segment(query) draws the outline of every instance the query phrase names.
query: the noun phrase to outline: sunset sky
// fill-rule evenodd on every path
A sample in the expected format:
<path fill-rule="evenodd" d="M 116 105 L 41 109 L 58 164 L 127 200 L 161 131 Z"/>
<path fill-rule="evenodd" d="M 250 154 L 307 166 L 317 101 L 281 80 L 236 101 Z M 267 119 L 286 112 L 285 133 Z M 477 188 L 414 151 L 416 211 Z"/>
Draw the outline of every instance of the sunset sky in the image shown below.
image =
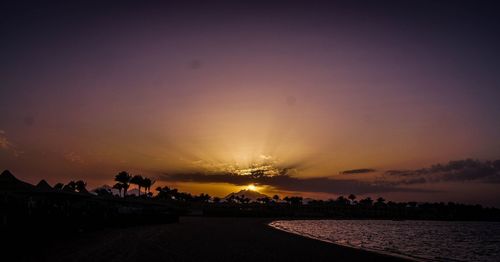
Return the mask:
<path fill-rule="evenodd" d="M 0 5 L 0 169 L 8 169 L 19 178 L 32 183 L 44 178 L 51 184 L 77 179 L 87 180 L 90 188 L 113 183 L 114 174 L 122 170 L 155 178 L 157 185 L 173 186 L 185 191 L 222 196 L 253 184 L 265 194 L 298 195 L 327 199 L 351 193 L 400 201 L 454 201 L 500 206 L 500 124 L 500 10 L 489 2 L 427 1 L 303 1 L 178 1 L 55 1 L 28 3 L 13 1 Z M 264 173 L 259 177 L 251 176 L 257 169 Z"/>

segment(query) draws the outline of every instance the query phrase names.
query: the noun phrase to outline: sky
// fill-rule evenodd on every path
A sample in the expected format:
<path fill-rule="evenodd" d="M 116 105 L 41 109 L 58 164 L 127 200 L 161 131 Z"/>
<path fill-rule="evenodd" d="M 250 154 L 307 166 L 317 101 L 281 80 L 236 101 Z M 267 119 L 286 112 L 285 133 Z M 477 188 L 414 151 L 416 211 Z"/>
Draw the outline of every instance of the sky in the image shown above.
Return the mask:
<path fill-rule="evenodd" d="M 86 180 L 90 188 L 113 183 L 113 176 L 122 170 L 155 178 L 157 185 L 168 185 L 190 192 L 221 196 L 254 185 L 265 194 L 296 195 L 325 199 L 353 193 L 359 196 L 383 197 L 397 201 L 454 201 L 500 207 L 500 108 L 500 9 L 491 1 L 147 1 L 51 1 L 44 2 L 4 1 L 0 9 L 0 169 L 8 169 L 19 178 L 32 183 L 44 178 L 52 184 L 78 179 Z"/>

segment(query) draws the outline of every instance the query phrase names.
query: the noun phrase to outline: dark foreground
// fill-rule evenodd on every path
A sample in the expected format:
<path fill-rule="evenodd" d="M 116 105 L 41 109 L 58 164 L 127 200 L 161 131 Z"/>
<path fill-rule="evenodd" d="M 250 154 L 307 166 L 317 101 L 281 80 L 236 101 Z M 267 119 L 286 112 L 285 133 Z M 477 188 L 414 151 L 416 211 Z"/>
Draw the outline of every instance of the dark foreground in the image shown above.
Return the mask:
<path fill-rule="evenodd" d="M 30 251 L 16 252 L 16 261 L 116 261 L 122 262 L 133 261 L 304 261 L 403 261 L 402 259 L 339 246 L 280 231 L 267 226 L 268 220 L 256 218 L 223 218 L 184 217 L 176 224 L 157 225 L 107 229 L 93 232 L 83 233 L 65 240 L 37 241 L 36 248 L 25 246 Z"/>

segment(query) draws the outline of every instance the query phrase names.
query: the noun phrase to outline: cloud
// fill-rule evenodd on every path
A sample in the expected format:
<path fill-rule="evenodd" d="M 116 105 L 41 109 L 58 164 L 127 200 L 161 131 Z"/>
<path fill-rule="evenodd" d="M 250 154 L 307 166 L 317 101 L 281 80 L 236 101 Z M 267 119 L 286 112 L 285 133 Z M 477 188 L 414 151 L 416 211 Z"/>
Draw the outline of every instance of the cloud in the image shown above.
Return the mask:
<path fill-rule="evenodd" d="M 83 164 L 84 162 L 83 158 L 79 155 L 74 152 L 69 152 L 64 154 L 64 158 L 68 161 L 74 163 Z"/>
<path fill-rule="evenodd" d="M 7 138 L 5 134 L 5 131 L 1 130 L 0 131 L 0 149 L 9 150 L 12 146 L 12 145 Z"/>
<path fill-rule="evenodd" d="M 328 177 L 310 178 L 298 178 L 288 175 L 284 169 L 281 174 L 272 176 L 268 175 L 241 175 L 233 173 L 185 173 L 165 174 L 161 176 L 165 181 L 180 182 L 213 183 L 227 183 L 239 186 L 251 184 L 265 185 L 274 187 L 279 190 L 307 192 L 316 192 L 338 194 L 347 194 L 352 193 L 357 194 L 376 193 L 385 192 L 416 191 L 421 192 L 424 190 L 400 188 L 393 185 L 383 184 L 378 184 L 354 180 L 336 179 Z"/>
<path fill-rule="evenodd" d="M 271 160 L 274 158 L 272 156 L 268 155 L 261 154 L 260 157 L 261 159 L 266 160 Z"/>
<path fill-rule="evenodd" d="M 377 170 L 368 168 L 363 168 L 361 169 L 356 169 L 341 171 L 340 174 L 361 174 L 374 172 Z"/>
<path fill-rule="evenodd" d="M 500 160 L 490 161 L 482 161 L 470 159 L 466 159 L 464 160 L 451 161 L 446 164 L 437 164 L 430 167 L 413 170 L 389 170 L 385 172 L 385 178 L 392 180 L 391 184 L 417 184 L 443 182 L 456 182 L 471 181 L 495 183 L 500 183 Z"/>
<path fill-rule="evenodd" d="M 451 161 L 446 164 L 437 164 L 429 167 L 412 170 L 388 170 L 377 176 L 371 181 L 355 179 L 341 179 L 334 177 L 301 178 L 290 175 L 298 172 L 295 167 L 283 168 L 260 166 L 264 169 L 250 169 L 243 172 L 192 172 L 164 174 L 163 179 L 167 181 L 206 183 L 227 183 L 239 186 L 253 184 L 270 186 L 282 191 L 313 192 L 339 194 L 346 194 L 350 193 L 359 194 L 394 192 L 436 192 L 423 189 L 414 188 L 415 186 L 429 183 L 467 181 L 472 181 L 488 183 L 500 183 L 500 160 L 490 161 L 483 161 L 467 159 L 465 160 Z M 349 175 L 376 172 L 377 170 L 369 168 L 362 168 L 342 171 L 339 173 Z"/>
<path fill-rule="evenodd" d="M 10 152 L 16 157 L 20 156 L 23 152 L 17 149 L 15 145 L 9 141 L 4 130 L 0 130 L 0 149 L 5 151 Z"/>

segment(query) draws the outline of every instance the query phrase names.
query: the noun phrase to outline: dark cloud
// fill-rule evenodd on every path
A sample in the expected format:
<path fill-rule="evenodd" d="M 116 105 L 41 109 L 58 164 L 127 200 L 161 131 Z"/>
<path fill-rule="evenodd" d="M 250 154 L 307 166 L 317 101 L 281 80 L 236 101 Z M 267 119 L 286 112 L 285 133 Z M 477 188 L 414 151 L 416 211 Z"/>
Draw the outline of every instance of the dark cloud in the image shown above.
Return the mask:
<path fill-rule="evenodd" d="M 363 168 L 361 169 L 356 169 L 341 171 L 340 174 L 359 174 L 375 172 L 377 170 L 368 168 Z"/>
<path fill-rule="evenodd" d="M 184 182 L 211 183 L 227 183 L 240 186 L 250 184 L 254 184 L 271 186 L 279 190 L 305 192 L 316 192 L 338 194 L 362 194 L 392 192 L 430 192 L 432 191 L 422 189 L 408 188 L 408 186 L 430 183 L 457 181 L 473 181 L 493 183 L 500 183 L 500 160 L 482 162 L 478 160 L 467 159 L 465 160 L 451 161 L 446 164 L 437 164 L 430 167 L 412 170 L 388 170 L 371 182 L 351 179 L 340 179 L 333 177 L 299 178 L 289 174 L 290 167 L 281 169 L 271 175 L 269 173 L 256 171 L 248 175 L 243 175 L 229 172 L 223 173 L 202 173 L 204 172 L 166 174 L 162 175 L 163 179 L 167 181 Z M 375 169 L 365 168 L 341 171 L 340 174 L 359 174 L 375 172 Z"/>
<path fill-rule="evenodd" d="M 393 185 L 385 184 L 377 184 L 353 180 L 336 179 L 327 177 L 311 178 L 300 178 L 292 177 L 286 174 L 271 176 L 265 176 L 241 175 L 230 173 L 218 173 L 214 174 L 198 173 L 178 173 L 174 174 L 165 174 L 161 177 L 166 181 L 185 182 L 210 183 L 227 183 L 240 186 L 243 185 L 254 184 L 271 186 L 279 190 L 307 192 L 317 192 L 337 194 L 347 194 L 351 193 L 358 194 L 387 192 L 412 191 L 422 191 L 413 189 L 401 188 Z"/>
<path fill-rule="evenodd" d="M 387 178 L 396 180 L 391 184 L 406 184 L 429 183 L 437 182 L 460 181 L 472 181 L 496 183 L 500 183 L 500 160 L 490 161 L 482 161 L 470 159 L 465 160 L 451 161 L 446 164 L 437 164 L 430 167 L 413 170 L 391 170 L 384 172 Z"/>

